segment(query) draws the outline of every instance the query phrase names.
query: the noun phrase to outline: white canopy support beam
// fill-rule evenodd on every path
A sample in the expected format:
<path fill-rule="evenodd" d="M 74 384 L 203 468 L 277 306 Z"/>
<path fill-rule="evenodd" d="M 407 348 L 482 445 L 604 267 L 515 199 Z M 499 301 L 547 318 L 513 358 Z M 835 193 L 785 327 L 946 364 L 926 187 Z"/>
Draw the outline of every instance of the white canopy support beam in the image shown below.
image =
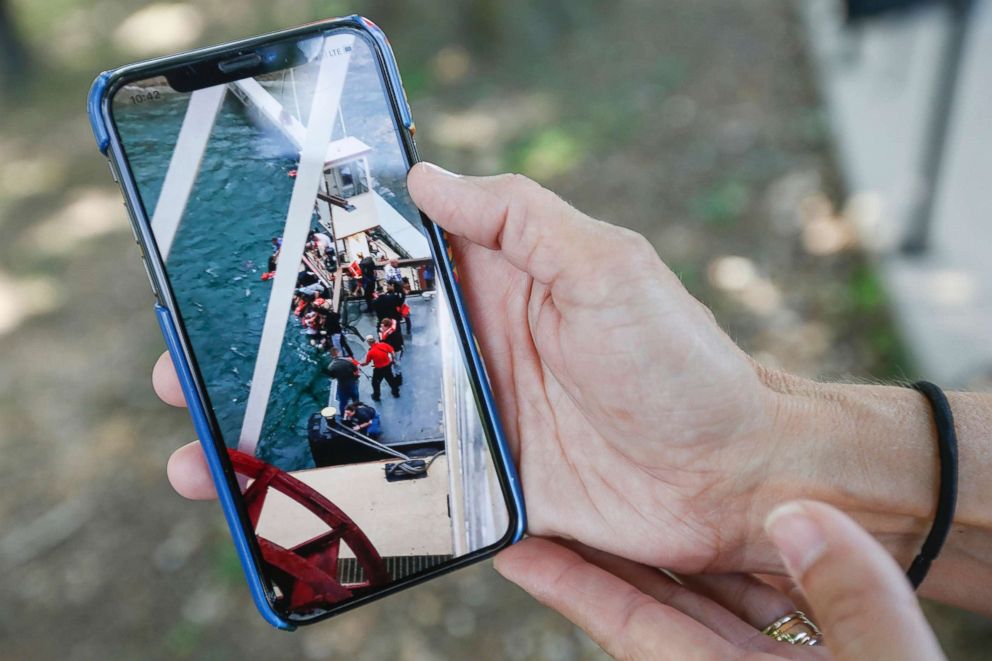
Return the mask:
<path fill-rule="evenodd" d="M 245 105 L 253 108 L 258 111 L 261 116 L 277 127 L 296 149 L 301 151 L 306 138 L 306 128 L 298 119 L 285 109 L 283 105 L 258 82 L 253 77 L 231 83 L 232 91 Z"/>
<path fill-rule="evenodd" d="M 299 163 L 287 214 L 282 245 L 265 317 L 239 442 L 239 451 L 253 455 L 259 440 L 289 318 L 299 269 L 311 223 L 315 200 L 323 174 L 324 158 L 330 142 L 333 124 L 338 114 L 351 51 L 344 51 L 355 40 L 353 35 L 335 35 L 325 39 L 322 48 L 322 56 L 307 127 L 304 135 Z"/>
<path fill-rule="evenodd" d="M 167 260 L 170 249 L 196 179 L 206 147 L 226 92 L 225 84 L 194 91 L 191 95 L 170 162 L 152 217 L 151 226 L 163 261 Z"/>
<path fill-rule="evenodd" d="M 296 150 L 301 151 L 305 135 L 305 128 L 298 119 L 283 106 L 273 95 L 254 79 L 249 78 L 231 83 L 230 87 L 234 95 L 249 108 L 254 108 L 260 116 L 277 129 Z M 371 148 L 360 140 L 351 135 L 329 143 L 324 158 L 325 166 L 332 166 L 371 154 Z M 345 53 L 332 57 L 350 59 L 350 54 Z"/>

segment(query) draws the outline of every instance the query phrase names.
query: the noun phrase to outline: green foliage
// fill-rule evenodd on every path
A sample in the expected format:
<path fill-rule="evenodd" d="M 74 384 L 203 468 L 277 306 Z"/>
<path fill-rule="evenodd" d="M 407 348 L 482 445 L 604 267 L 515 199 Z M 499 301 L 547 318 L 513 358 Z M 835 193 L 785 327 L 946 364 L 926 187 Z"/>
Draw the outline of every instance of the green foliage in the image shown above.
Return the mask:
<path fill-rule="evenodd" d="M 164 644 L 171 656 L 179 658 L 192 658 L 197 651 L 204 632 L 203 627 L 187 620 L 181 620 L 171 627 L 164 637 Z"/>
<path fill-rule="evenodd" d="M 693 198 L 689 204 L 691 214 L 695 217 L 717 226 L 728 226 L 736 224 L 748 206 L 751 197 L 749 188 L 744 184 L 735 180 L 728 180 L 710 187 L 701 194 Z"/>
<path fill-rule="evenodd" d="M 887 294 L 872 264 L 859 260 L 848 273 L 843 285 L 843 301 L 839 311 L 839 318 L 834 322 L 837 326 L 846 328 L 852 334 L 854 342 L 862 347 L 865 355 L 870 356 L 871 364 L 858 367 L 883 380 L 906 380 L 916 371 L 916 367 L 897 329 L 892 323 Z"/>
<path fill-rule="evenodd" d="M 582 142 L 575 133 L 569 131 L 563 127 L 552 127 L 538 131 L 523 142 L 511 157 L 514 168 L 531 177 L 540 180 L 545 180 L 567 173 L 580 165 L 584 156 Z"/>
<path fill-rule="evenodd" d="M 703 280 L 699 264 L 695 262 L 673 262 L 669 260 L 665 260 L 669 267 L 680 280 L 685 288 L 691 293 L 695 295 L 700 295 L 702 291 L 704 281 Z"/>
<path fill-rule="evenodd" d="M 413 100 L 427 95 L 431 92 L 432 84 L 431 74 L 425 66 L 403 66 L 401 73 L 404 88 L 406 92 L 408 99 Z"/>
<path fill-rule="evenodd" d="M 26 37 L 30 39 L 39 38 L 47 34 L 51 29 L 53 23 L 70 12 L 83 9 L 92 4 L 83 0 L 46 0 L 42 3 L 31 0 L 12 0 L 11 5 L 11 12 L 16 22 Z"/>
<path fill-rule="evenodd" d="M 235 549 L 228 537 L 220 535 L 211 545 L 210 551 L 212 560 L 211 567 L 212 574 L 222 583 L 234 586 L 242 584 L 244 580 L 243 570 Z"/>
<path fill-rule="evenodd" d="M 866 265 L 860 265 L 852 274 L 848 282 L 848 291 L 851 310 L 855 312 L 871 312 L 876 310 L 885 303 L 885 294 L 881 283 L 874 271 Z"/>

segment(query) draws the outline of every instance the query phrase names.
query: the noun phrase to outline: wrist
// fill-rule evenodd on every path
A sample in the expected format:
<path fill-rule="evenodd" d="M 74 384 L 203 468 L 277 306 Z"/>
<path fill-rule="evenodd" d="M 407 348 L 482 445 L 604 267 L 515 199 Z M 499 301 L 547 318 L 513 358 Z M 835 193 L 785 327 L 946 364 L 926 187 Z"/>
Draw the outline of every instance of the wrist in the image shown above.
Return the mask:
<path fill-rule="evenodd" d="M 870 385 L 822 384 L 781 373 L 760 373 L 769 394 L 769 423 L 748 448 L 762 475 L 749 477 L 754 487 L 745 504 L 748 512 L 744 543 L 726 564 L 733 570 L 782 573 L 778 557 L 761 528 L 765 518 L 772 508 L 785 501 L 801 498 L 823 501 L 845 511 L 881 542 L 900 565 L 907 569 L 933 523 L 938 495 L 939 461 L 936 432 L 930 405 L 923 396 L 910 388 Z M 992 447 L 987 440 L 992 424 L 992 395 L 948 392 L 958 438 L 959 484 L 956 513 L 951 535 L 921 589 L 921 595 L 979 612 L 992 614 L 986 595 L 992 580 L 992 484 Z"/>
<path fill-rule="evenodd" d="M 930 526 L 936 501 L 938 473 L 937 449 L 929 406 L 920 394 L 908 388 L 870 385 L 823 384 L 779 373 L 767 382 L 775 394 L 776 406 L 772 457 L 767 464 L 768 476 L 758 500 L 765 509 L 785 500 L 801 498 L 820 500 L 845 511 L 882 543 L 900 564 L 909 566 Z"/>

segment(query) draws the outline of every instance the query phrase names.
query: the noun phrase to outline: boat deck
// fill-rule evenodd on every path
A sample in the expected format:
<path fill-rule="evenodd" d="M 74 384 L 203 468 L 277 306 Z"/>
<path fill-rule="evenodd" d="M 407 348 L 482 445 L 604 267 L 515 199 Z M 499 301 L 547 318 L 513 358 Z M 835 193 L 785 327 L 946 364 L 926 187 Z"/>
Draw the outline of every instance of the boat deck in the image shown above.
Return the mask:
<path fill-rule="evenodd" d="M 412 335 L 407 335 L 401 323 L 401 329 L 404 333 L 405 344 L 401 365 L 404 380 L 399 398 L 393 398 L 386 383 L 382 383 L 381 402 L 371 402 L 371 381 L 365 378 L 360 381 L 359 388 L 361 400 L 371 405 L 380 412 L 383 432 L 379 441 L 387 445 L 400 445 L 443 440 L 442 379 L 437 297 L 411 296 L 406 300 L 411 310 Z M 347 302 L 355 326 L 362 335 L 374 334 L 376 321 L 375 314 L 357 312 L 365 304 L 356 300 Z M 349 335 L 349 342 L 359 361 L 364 357 L 365 346 Z M 371 365 L 365 368 L 371 376 Z M 335 400 L 332 385 L 331 402 Z"/>
<path fill-rule="evenodd" d="M 387 482 L 384 476 L 385 461 L 298 471 L 292 475 L 325 496 L 345 512 L 369 538 L 381 556 L 447 556 L 452 554 L 451 522 L 448 513 L 448 463 L 443 455 L 436 460 L 426 478 L 399 482 Z M 287 548 L 300 544 L 327 531 L 327 526 L 313 514 L 278 491 L 270 490 L 256 529 L 257 534 Z M 343 558 L 354 557 L 353 551 L 343 544 L 340 553 Z"/>

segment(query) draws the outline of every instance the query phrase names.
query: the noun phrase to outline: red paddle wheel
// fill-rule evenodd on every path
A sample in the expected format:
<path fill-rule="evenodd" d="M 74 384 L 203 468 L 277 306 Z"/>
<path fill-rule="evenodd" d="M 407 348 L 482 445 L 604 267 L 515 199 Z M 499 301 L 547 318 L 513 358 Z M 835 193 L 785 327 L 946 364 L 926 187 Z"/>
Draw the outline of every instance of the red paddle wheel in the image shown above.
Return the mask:
<path fill-rule="evenodd" d="M 252 456 L 233 450 L 228 450 L 236 473 L 253 480 L 243 495 L 252 528 L 256 529 L 269 488 L 275 489 L 311 512 L 329 526 L 329 531 L 289 549 L 262 537 L 257 537 L 263 557 L 271 569 L 272 579 L 282 593 L 284 606 L 291 611 L 302 611 L 329 607 L 366 589 L 382 586 L 391 582 L 383 560 L 366 535 L 347 515 L 323 495 L 291 475 Z M 341 541 L 350 548 L 364 572 L 364 582 L 343 584 L 338 579 L 338 562 Z"/>

